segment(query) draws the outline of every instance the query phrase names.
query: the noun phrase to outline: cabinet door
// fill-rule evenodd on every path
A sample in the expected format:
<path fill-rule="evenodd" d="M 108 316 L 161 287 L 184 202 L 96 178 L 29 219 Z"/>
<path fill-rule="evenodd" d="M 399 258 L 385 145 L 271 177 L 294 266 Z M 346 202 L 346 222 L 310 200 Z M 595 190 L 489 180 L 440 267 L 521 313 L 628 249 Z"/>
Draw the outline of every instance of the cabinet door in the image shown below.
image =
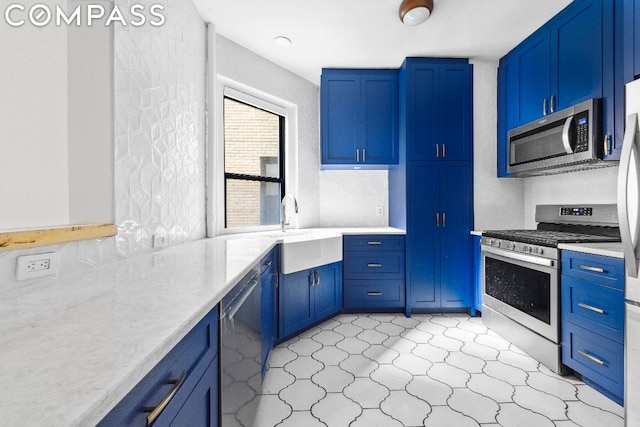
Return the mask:
<path fill-rule="evenodd" d="M 314 322 L 314 313 L 312 289 L 310 278 L 311 269 L 298 272 L 284 275 L 283 274 L 279 289 L 279 326 L 281 339 L 303 329 Z"/>
<path fill-rule="evenodd" d="M 407 65 L 406 124 L 407 156 L 409 160 L 436 160 L 436 144 L 439 136 L 436 134 L 439 106 L 437 101 L 439 92 L 438 65 L 426 64 L 411 64 Z"/>
<path fill-rule="evenodd" d="M 440 144 L 439 149 L 441 158 L 445 160 L 470 160 L 472 156 L 472 126 L 473 120 L 472 95 L 473 91 L 472 74 L 472 67 L 468 64 L 446 64 L 441 66 L 439 76 L 440 83 L 439 98 L 435 103 L 439 113 L 437 137 L 436 143 Z"/>
<path fill-rule="evenodd" d="M 497 167 L 497 177 L 503 177 L 512 176 L 507 172 L 508 162 L 508 131 L 514 127 L 514 113 L 517 109 L 518 101 L 518 73 L 517 69 L 514 65 L 514 56 L 510 54 L 504 57 L 500 62 L 498 70 L 498 106 Z"/>
<path fill-rule="evenodd" d="M 173 427 L 214 427 L 218 426 L 218 389 L 219 385 L 218 374 L 218 357 L 216 356 L 207 369 L 185 403 L 179 411 L 170 425 Z"/>
<path fill-rule="evenodd" d="M 514 120 L 515 127 L 544 116 L 544 105 L 546 99 L 547 111 L 549 111 L 550 85 L 550 48 L 549 31 L 544 27 L 531 36 L 513 51 L 515 58 L 518 76 L 517 77 L 518 83 L 516 113 Z"/>
<path fill-rule="evenodd" d="M 440 226 L 439 191 L 440 186 L 438 161 L 426 163 L 414 163 L 409 166 L 407 185 L 408 198 L 406 243 L 407 249 L 406 257 L 408 300 L 408 305 L 420 308 L 432 308 L 439 307 L 440 300 L 439 289 Z"/>
<path fill-rule="evenodd" d="M 363 117 L 363 145 L 357 148 L 362 150 L 359 154 L 361 162 L 368 164 L 398 164 L 398 77 L 397 72 L 378 72 L 374 74 L 364 74 L 361 80 Z"/>
<path fill-rule="evenodd" d="M 470 233 L 472 226 L 473 198 L 471 165 L 467 162 L 451 162 L 440 166 L 440 184 L 442 189 L 440 193 L 440 207 L 442 218 L 440 232 L 440 263 L 441 307 L 450 308 L 471 307 L 470 298 L 472 282 L 471 278 L 472 250 L 471 246 L 472 240 Z"/>
<path fill-rule="evenodd" d="M 313 288 L 315 301 L 315 321 L 321 320 L 337 313 L 342 309 L 342 263 L 336 263 L 315 268 L 317 281 Z"/>
<path fill-rule="evenodd" d="M 351 74 L 345 73 L 323 73 L 321 81 L 321 112 L 322 164 L 351 164 L 356 162 L 356 150 L 359 146 L 361 123 L 360 96 L 360 76 L 355 73 Z"/>
<path fill-rule="evenodd" d="M 551 65 L 551 95 L 554 95 L 554 108 L 558 110 L 569 107 L 579 102 L 592 98 L 599 98 L 603 96 L 603 0 L 579 0 L 574 2 L 556 17 L 552 22 L 551 29 L 551 50 L 552 54 Z M 613 49 L 613 45 L 608 47 L 609 52 Z"/>

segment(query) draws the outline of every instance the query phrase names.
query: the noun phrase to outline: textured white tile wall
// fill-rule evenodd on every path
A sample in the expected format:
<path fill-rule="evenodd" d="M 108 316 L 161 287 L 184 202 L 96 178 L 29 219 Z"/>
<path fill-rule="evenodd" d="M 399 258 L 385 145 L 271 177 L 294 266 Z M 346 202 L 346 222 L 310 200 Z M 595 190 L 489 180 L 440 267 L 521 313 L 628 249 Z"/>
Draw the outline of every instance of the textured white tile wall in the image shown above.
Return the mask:
<path fill-rule="evenodd" d="M 206 29 L 203 21 L 191 1 L 177 0 L 164 0 L 166 24 L 158 28 L 147 25 L 140 27 L 117 27 L 115 37 L 115 189 L 117 237 L 20 251 L 0 252 L 0 287 L 14 283 L 16 257 L 23 254 L 57 251 L 61 254 L 60 274 L 67 274 L 105 263 L 151 251 L 153 233 L 167 233 L 171 245 L 205 237 L 205 85 Z M 132 3 L 141 3 L 148 6 L 155 2 L 147 0 L 115 0 L 122 10 L 128 10 Z M 37 285 L 38 280 L 51 280 L 44 277 L 19 286 Z"/>

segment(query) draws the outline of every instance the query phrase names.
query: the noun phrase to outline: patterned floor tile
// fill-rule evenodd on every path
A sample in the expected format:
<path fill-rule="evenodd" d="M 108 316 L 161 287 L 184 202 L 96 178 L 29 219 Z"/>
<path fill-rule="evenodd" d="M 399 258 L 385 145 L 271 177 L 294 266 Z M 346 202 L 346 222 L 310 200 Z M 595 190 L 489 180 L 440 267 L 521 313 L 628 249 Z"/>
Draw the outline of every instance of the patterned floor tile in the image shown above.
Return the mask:
<path fill-rule="evenodd" d="M 345 351 L 334 346 L 324 346 L 323 348 L 313 353 L 312 356 L 314 359 L 322 363 L 326 366 L 337 366 L 341 362 L 349 357 L 349 353 Z"/>
<path fill-rule="evenodd" d="M 326 396 L 326 391 L 308 379 L 299 379 L 291 385 L 284 389 L 279 393 L 279 397 L 286 403 L 290 405 L 294 411 L 309 411 L 313 405 L 322 399 Z"/>
<path fill-rule="evenodd" d="M 498 423 L 504 426 L 533 427 L 554 427 L 554 423 L 549 419 L 539 414 L 523 408 L 514 403 L 506 403 L 500 405 L 500 410 L 497 419 Z"/>
<path fill-rule="evenodd" d="M 323 388 L 329 393 L 342 393 L 345 387 L 346 387 L 355 380 L 355 376 L 352 374 L 343 370 L 337 366 L 329 366 L 310 377 L 312 381 Z"/>
<path fill-rule="evenodd" d="M 385 413 L 398 420 L 406 426 L 418 426 L 423 425 L 423 421 L 431 410 L 431 406 L 424 401 L 409 394 L 403 390 L 398 391 L 391 391 L 390 395 L 382 402 L 380 409 Z"/>
<path fill-rule="evenodd" d="M 319 343 L 323 345 L 334 345 L 339 342 L 346 338 L 346 337 L 331 330 L 323 330 L 313 336 L 312 335 L 312 340 Z"/>
<path fill-rule="evenodd" d="M 283 369 L 298 379 L 302 378 L 307 379 L 324 368 L 324 364 L 316 360 L 310 356 L 301 356 L 296 359 L 286 364 Z"/>
<path fill-rule="evenodd" d="M 225 414 L 225 427 L 251 423 L 251 408 L 257 406 L 256 427 L 290 426 L 361 427 L 379 426 L 486 427 L 624 427 L 624 409 L 572 376 L 560 377 L 483 325 L 481 319 L 458 314 L 452 315 L 418 314 L 408 318 L 401 314 L 345 314 L 334 317 L 278 346 L 272 351 L 260 396 L 256 397 L 254 391 L 259 389 L 259 375 L 255 377 L 254 385 L 236 393 L 239 413 L 232 415 Z M 234 377 L 224 372 L 222 381 L 231 382 Z M 243 368 L 233 374 L 242 376 Z"/>
<path fill-rule="evenodd" d="M 379 409 L 364 409 L 362 415 L 357 418 L 349 427 L 404 427 L 400 422 L 394 419 L 383 412 Z"/>
<path fill-rule="evenodd" d="M 388 397 L 390 393 L 388 389 L 367 377 L 368 378 L 356 378 L 355 381 L 348 385 L 343 391 L 344 395 L 360 405 L 363 408 L 379 408 L 382 401 Z"/>
<path fill-rule="evenodd" d="M 424 423 L 424 427 L 442 427 L 446 426 L 465 427 L 477 427 L 480 425 L 475 420 L 465 415 L 458 412 L 447 406 L 437 406 L 432 408 L 432 412 L 428 416 Z"/>
<path fill-rule="evenodd" d="M 356 403 L 351 400 L 341 393 L 328 393 L 326 397 L 311 407 L 311 413 L 317 418 L 328 426 L 347 426 L 357 418 L 362 412 L 362 408 Z"/>
<path fill-rule="evenodd" d="M 496 422 L 496 417 L 500 409 L 499 405 L 491 399 L 465 388 L 461 388 L 454 390 L 448 401 L 448 405 L 454 410 L 470 417 L 480 423 L 491 423 Z"/>
<path fill-rule="evenodd" d="M 368 358 L 362 355 L 351 355 L 339 364 L 340 368 L 352 374 L 356 377 L 368 377 L 374 370 L 378 368 L 379 363 Z"/>
<path fill-rule="evenodd" d="M 421 376 L 415 376 L 406 387 L 406 391 L 411 394 L 427 402 L 431 405 L 446 405 L 449 398 L 453 393 L 453 389 L 448 385 L 434 379 L 426 375 Z"/>

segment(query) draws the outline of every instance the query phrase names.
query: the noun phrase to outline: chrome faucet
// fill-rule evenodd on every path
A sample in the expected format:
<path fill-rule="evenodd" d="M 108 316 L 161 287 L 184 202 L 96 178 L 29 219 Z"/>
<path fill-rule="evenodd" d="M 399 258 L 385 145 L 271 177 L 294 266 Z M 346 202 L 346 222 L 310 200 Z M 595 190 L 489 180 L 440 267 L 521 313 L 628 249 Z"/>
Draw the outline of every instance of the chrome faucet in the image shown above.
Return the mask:
<path fill-rule="evenodd" d="M 296 198 L 292 194 L 287 194 L 282 198 L 281 205 L 281 231 L 284 232 L 285 230 L 285 226 L 289 225 L 289 219 L 286 208 L 288 199 L 292 199 L 294 203 L 295 214 L 299 212 L 298 205 Z"/>

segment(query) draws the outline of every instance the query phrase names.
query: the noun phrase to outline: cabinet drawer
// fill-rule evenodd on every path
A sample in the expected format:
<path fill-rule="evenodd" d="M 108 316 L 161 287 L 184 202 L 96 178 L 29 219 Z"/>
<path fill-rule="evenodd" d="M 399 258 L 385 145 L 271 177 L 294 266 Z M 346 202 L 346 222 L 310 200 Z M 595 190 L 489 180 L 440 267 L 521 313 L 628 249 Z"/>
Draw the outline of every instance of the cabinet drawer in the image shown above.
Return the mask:
<path fill-rule="evenodd" d="M 352 254 L 345 256 L 344 263 L 344 275 L 345 279 L 402 279 L 405 275 L 405 268 L 404 253 L 396 251 L 390 252 L 381 251 L 377 252 Z"/>
<path fill-rule="evenodd" d="M 624 291 L 602 286 L 571 277 L 563 275 L 561 280 L 562 296 L 562 319 L 570 321 L 587 329 L 622 343 L 624 339 Z"/>
<path fill-rule="evenodd" d="M 344 236 L 343 241 L 344 251 L 404 251 L 404 235 L 359 235 L 357 236 Z"/>
<path fill-rule="evenodd" d="M 404 307 L 405 303 L 404 292 L 404 288 L 405 284 L 403 280 L 386 280 L 382 281 L 370 280 L 365 281 L 359 280 L 344 280 L 344 306 L 347 308 L 385 308 Z"/>
<path fill-rule="evenodd" d="M 571 276 L 588 281 L 597 283 L 614 288 L 624 290 L 624 261 L 621 259 L 570 251 L 562 250 L 562 274 Z"/>
<path fill-rule="evenodd" d="M 179 379 L 185 373 L 185 378 L 175 394 L 168 404 L 158 417 L 153 425 L 158 426 L 167 425 L 176 415 L 193 390 L 207 368 L 218 353 L 218 308 L 216 307 L 181 340 L 98 425 L 99 427 L 112 426 L 116 427 L 129 426 L 146 426 L 148 413 L 144 412 L 145 407 L 156 407 L 170 392 L 174 386 L 170 381 Z"/>
<path fill-rule="evenodd" d="M 562 362 L 605 390 L 622 399 L 624 386 L 624 349 L 622 344 L 586 330 L 568 321 L 563 321 L 562 332 Z"/>

